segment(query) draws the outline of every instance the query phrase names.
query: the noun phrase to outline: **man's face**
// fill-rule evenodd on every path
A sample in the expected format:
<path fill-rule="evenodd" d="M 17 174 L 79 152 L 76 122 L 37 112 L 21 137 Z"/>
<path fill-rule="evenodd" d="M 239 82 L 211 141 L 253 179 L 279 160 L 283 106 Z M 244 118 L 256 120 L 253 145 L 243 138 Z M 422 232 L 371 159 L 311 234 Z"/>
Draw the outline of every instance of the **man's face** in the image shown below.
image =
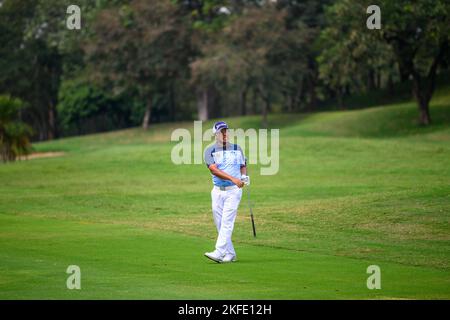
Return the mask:
<path fill-rule="evenodd" d="M 228 136 L 228 132 L 226 128 L 224 128 L 219 131 L 216 136 L 217 136 L 217 142 L 220 143 L 224 144 L 227 143 Z"/>

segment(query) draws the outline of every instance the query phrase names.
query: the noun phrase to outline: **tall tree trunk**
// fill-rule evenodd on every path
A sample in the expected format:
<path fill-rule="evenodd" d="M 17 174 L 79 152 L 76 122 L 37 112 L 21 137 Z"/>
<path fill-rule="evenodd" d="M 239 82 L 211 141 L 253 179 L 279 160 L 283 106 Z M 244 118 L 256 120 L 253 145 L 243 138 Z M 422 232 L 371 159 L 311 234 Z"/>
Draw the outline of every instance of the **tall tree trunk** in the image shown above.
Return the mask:
<path fill-rule="evenodd" d="M 262 127 L 264 128 L 268 128 L 268 112 L 271 108 L 271 103 L 270 98 L 269 98 L 264 101 L 262 113 Z"/>
<path fill-rule="evenodd" d="M 152 105 L 152 97 L 149 97 L 147 100 L 146 109 L 144 115 L 142 126 L 143 129 L 146 130 L 148 129 L 151 117 Z"/>
<path fill-rule="evenodd" d="M 267 128 L 268 124 L 267 117 L 267 103 L 268 102 L 264 101 L 262 111 L 262 126 L 263 128 Z"/>
<path fill-rule="evenodd" d="M 175 93 L 175 86 L 173 82 L 173 80 L 170 84 L 169 91 L 169 96 L 170 112 L 170 116 L 172 121 L 175 121 L 176 119 L 176 103 L 175 98 L 176 100 Z"/>
<path fill-rule="evenodd" d="M 307 109 L 310 111 L 312 111 L 316 109 L 317 104 L 317 100 L 316 83 L 315 75 L 311 75 L 313 76 L 310 76 L 308 87 L 309 95 L 309 101 Z"/>
<path fill-rule="evenodd" d="M 339 87 L 336 92 L 338 104 L 338 107 L 343 110 L 344 109 L 345 109 L 344 101 L 343 96 L 342 88 Z"/>
<path fill-rule="evenodd" d="M 388 93 L 391 95 L 395 94 L 394 93 L 394 83 L 392 74 L 389 74 L 387 85 L 388 87 Z"/>
<path fill-rule="evenodd" d="M 257 113 L 259 108 L 258 107 L 258 92 L 257 88 L 253 88 L 252 93 L 252 114 L 256 114 Z"/>
<path fill-rule="evenodd" d="M 377 89 L 381 89 L 382 84 L 382 80 L 381 76 L 382 76 L 381 70 L 378 70 L 377 74 L 376 75 L 376 87 Z"/>
<path fill-rule="evenodd" d="M 417 102 L 419 110 L 419 123 L 422 125 L 428 125 L 431 123 L 431 119 L 429 109 L 429 102 L 432 95 L 431 89 L 427 83 L 417 74 L 413 74 L 413 94 Z"/>
<path fill-rule="evenodd" d="M 50 103 L 48 110 L 48 127 L 47 138 L 48 140 L 52 140 L 56 138 L 57 136 L 57 134 L 56 129 L 57 131 L 56 124 L 56 111 L 54 106 L 53 103 Z"/>
<path fill-rule="evenodd" d="M 283 110 L 288 113 L 291 113 L 293 110 L 293 105 L 294 93 L 290 90 L 286 89 L 288 90 L 283 91 Z"/>
<path fill-rule="evenodd" d="M 203 89 L 198 93 L 197 98 L 197 102 L 198 118 L 200 121 L 204 121 L 208 120 L 209 117 L 208 112 L 208 91 L 207 89 Z"/>
<path fill-rule="evenodd" d="M 62 71 L 62 57 L 56 48 L 51 54 L 52 58 L 48 62 L 46 67 L 49 72 L 49 79 L 47 79 L 49 87 L 47 89 L 47 93 L 49 94 L 48 105 L 48 137 L 49 141 L 58 137 L 57 118 L 57 112 L 56 107 L 58 103 L 58 92 L 59 90 Z"/>
<path fill-rule="evenodd" d="M 242 90 L 240 95 L 241 115 L 244 116 L 247 114 L 247 99 L 248 87 L 247 87 Z"/>
<path fill-rule="evenodd" d="M 436 77 L 437 69 L 444 57 L 448 49 L 449 43 L 445 40 L 440 44 L 439 51 L 434 60 L 427 75 L 424 77 L 421 76 L 418 71 L 414 69 L 414 65 L 412 61 L 410 63 L 411 68 L 411 72 L 413 76 L 413 93 L 418 103 L 419 111 L 420 114 L 419 119 L 420 124 L 425 125 L 429 125 L 431 122 L 431 120 L 429 108 L 429 104 L 433 95 L 435 89 Z"/>
<path fill-rule="evenodd" d="M 295 104 L 295 97 L 296 93 L 294 92 L 290 92 L 288 95 L 288 102 L 287 111 L 291 113 L 292 112 L 293 112 Z"/>
<path fill-rule="evenodd" d="M 397 49 L 397 59 L 398 57 L 400 68 L 413 77 L 413 94 L 418 104 L 419 110 L 419 123 L 423 125 L 429 125 L 431 122 L 429 107 L 429 103 L 431 99 L 435 89 L 436 75 L 438 66 L 442 63 L 444 57 L 448 50 L 449 42 L 445 36 L 441 41 L 437 55 L 434 57 L 433 62 L 426 76 L 422 76 L 415 66 L 414 61 L 415 53 L 407 59 L 403 59 L 401 48 Z"/>
<path fill-rule="evenodd" d="M 262 85 L 259 86 L 259 91 L 264 101 L 263 100 L 262 115 L 262 126 L 263 128 L 267 128 L 268 126 L 268 120 L 267 118 L 269 110 L 270 112 L 271 106 L 271 98 L 270 93 L 265 94 L 264 91 L 264 89 Z"/>
<path fill-rule="evenodd" d="M 309 95 L 309 101 L 307 107 L 308 110 L 312 110 L 316 109 L 317 105 L 317 95 L 316 88 L 319 76 L 319 72 L 318 67 L 315 56 L 310 54 L 308 58 L 308 63 L 310 72 L 309 76 L 307 76 L 306 90 L 305 95 Z"/>
<path fill-rule="evenodd" d="M 305 77 L 302 77 L 298 85 L 298 88 L 295 93 L 293 100 L 293 105 L 292 109 L 296 111 L 299 111 L 301 108 L 301 104 L 303 96 L 304 98 L 305 92 L 305 81 L 306 83 Z"/>
<path fill-rule="evenodd" d="M 376 85 L 375 76 L 375 72 L 373 68 L 372 67 L 369 71 L 368 78 L 368 90 L 371 91 L 375 89 Z"/>
<path fill-rule="evenodd" d="M 424 101 L 420 101 L 422 102 L 419 102 L 420 116 L 419 120 L 421 125 L 428 125 L 431 123 L 431 119 L 429 109 L 429 102 Z"/>

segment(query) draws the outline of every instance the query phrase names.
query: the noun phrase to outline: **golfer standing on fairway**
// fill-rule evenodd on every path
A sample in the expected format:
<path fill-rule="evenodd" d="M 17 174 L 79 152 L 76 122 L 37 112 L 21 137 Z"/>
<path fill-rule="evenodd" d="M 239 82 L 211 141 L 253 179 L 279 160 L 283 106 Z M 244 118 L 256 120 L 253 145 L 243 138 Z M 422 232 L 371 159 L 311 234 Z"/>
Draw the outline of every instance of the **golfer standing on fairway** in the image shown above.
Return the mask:
<path fill-rule="evenodd" d="M 224 122 L 216 122 L 213 127 L 216 140 L 215 144 L 206 149 L 204 158 L 206 164 L 212 175 L 212 180 L 214 185 L 211 192 L 213 217 L 218 233 L 215 249 L 214 251 L 205 253 L 206 257 L 218 263 L 225 262 L 232 262 L 236 261 L 236 254 L 231 239 L 238 208 L 242 195 L 242 187 L 249 184 L 250 180 L 246 173 L 246 161 L 241 148 L 237 145 L 228 142 L 228 125 Z"/>

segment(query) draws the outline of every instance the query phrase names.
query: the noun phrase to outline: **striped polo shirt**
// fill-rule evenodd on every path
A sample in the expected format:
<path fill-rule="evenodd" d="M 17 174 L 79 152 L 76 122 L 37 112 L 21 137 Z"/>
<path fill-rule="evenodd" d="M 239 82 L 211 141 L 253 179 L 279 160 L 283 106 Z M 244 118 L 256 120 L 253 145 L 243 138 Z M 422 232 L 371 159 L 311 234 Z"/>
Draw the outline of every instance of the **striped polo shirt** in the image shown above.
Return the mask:
<path fill-rule="evenodd" d="M 217 164 L 217 168 L 222 171 L 233 177 L 238 178 L 242 177 L 241 176 L 240 168 L 246 166 L 246 160 L 242 150 L 239 145 L 227 143 L 226 145 L 220 145 L 216 143 L 205 150 L 204 158 L 206 166 L 208 167 L 213 164 Z M 212 176 L 213 185 L 221 187 L 226 187 L 234 185 L 231 181 L 222 179 L 213 175 Z"/>

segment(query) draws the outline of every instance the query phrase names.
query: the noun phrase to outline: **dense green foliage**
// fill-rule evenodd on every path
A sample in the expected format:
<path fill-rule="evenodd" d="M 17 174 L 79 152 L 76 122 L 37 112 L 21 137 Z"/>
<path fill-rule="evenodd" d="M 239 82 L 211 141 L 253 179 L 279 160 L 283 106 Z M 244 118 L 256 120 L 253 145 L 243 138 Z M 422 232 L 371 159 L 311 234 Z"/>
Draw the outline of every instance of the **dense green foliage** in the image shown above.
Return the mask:
<path fill-rule="evenodd" d="M 0 96 L 0 153 L 1 159 L 5 162 L 14 160 L 19 156 L 28 154 L 31 150 L 30 137 L 32 133 L 31 128 L 19 119 L 19 113 L 23 107 L 23 102 L 18 99 L 15 99 L 8 96 Z"/>
<path fill-rule="evenodd" d="M 331 103 L 345 109 L 351 96 L 389 90 L 391 98 L 397 96 L 396 87 L 409 80 L 419 108 L 419 122 L 425 125 L 433 121 L 428 106 L 435 89 L 437 76 L 448 73 L 449 59 L 449 44 L 450 5 L 445 0 L 393 1 L 380 1 L 381 30 L 369 30 L 365 23 L 371 14 L 366 11 L 371 2 L 364 0 L 305 0 L 260 1 L 256 0 L 152 0 L 78 1 L 81 11 L 81 30 L 69 30 L 66 26 L 68 0 L 3 0 L 0 9 L 0 93 L 20 98 L 29 104 L 21 118 L 35 129 L 34 139 L 45 140 L 60 136 L 123 128 L 141 124 L 145 129 L 153 122 L 200 119 L 205 120 L 216 117 L 252 114 L 262 114 L 262 124 L 267 125 L 267 115 L 272 112 L 318 111 Z"/>
<path fill-rule="evenodd" d="M 58 113 L 62 130 L 69 134 L 77 134 L 92 133 L 100 131 L 107 131 L 122 127 L 132 126 L 138 124 L 132 117 L 132 112 L 139 114 L 133 107 L 134 100 L 130 97 L 122 96 L 112 96 L 106 91 L 80 80 L 75 80 L 71 81 L 65 81 L 62 86 L 59 95 Z"/>

